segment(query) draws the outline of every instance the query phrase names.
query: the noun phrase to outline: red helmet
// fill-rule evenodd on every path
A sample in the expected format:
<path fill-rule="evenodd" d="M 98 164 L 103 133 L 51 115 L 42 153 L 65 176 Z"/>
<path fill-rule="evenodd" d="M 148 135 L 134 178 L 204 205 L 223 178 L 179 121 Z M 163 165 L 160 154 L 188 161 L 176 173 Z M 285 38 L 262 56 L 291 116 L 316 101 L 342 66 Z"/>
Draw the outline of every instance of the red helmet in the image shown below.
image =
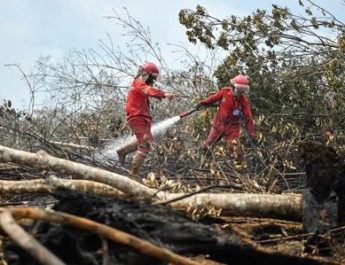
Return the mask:
<path fill-rule="evenodd" d="M 234 85 L 242 85 L 247 86 L 249 85 L 249 81 L 247 77 L 243 75 L 240 74 L 240 75 L 235 76 L 234 78 L 229 81 Z"/>
<path fill-rule="evenodd" d="M 249 81 L 247 77 L 243 75 L 238 75 L 229 81 L 231 82 L 231 83 L 235 89 L 235 91 L 234 89 L 235 94 L 242 93 L 248 93 L 250 88 L 249 83 Z"/>
<path fill-rule="evenodd" d="M 141 67 L 145 72 L 151 75 L 152 75 L 153 79 L 155 79 L 156 80 L 159 74 L 159 70 L 157 66 L 154 63 L 148 62 L 141 66 Z"/>

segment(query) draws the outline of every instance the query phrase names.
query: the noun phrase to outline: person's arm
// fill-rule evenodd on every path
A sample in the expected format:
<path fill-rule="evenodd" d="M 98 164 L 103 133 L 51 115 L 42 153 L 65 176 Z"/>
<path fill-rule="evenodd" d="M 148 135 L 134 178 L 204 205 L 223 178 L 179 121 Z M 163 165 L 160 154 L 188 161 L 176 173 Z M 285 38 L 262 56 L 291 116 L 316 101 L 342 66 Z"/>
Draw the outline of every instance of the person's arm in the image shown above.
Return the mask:
<path fill-rule="evenodd" d="M 250 105 L 249 101 L 247 97 L 243 97 L 241 104 L 242 106 L 242 110 L 244 117 L 246 121 L 246 128 L 250 136 L 254 139 L 256 138 L 256 134 L 254 126 L 254 122 L 253 119 Z"/>
<path fill-rule="evenodd" d="M 219 90 L 217 93 L 213 94 L 205 99 L 202 100 L 196 105 L 200 107 L 201 106 L 206 106 L 218 101 L 222 98 L 223 90 Z"/>
<path fill-rule="evenodd" d="M 156 98 L 161 99 L 166 97 L 166 93 L 163 91 L 159 89 L 154 88 L 150 86 L 146 85 L 143 89 L 144 94 L 149 95 L 147 96 Z"/>
<path fill-rule="evenodd" d="M 163 98 L 167 98 L 170 100 L 172 100 L 173 99 L 175 95 L 169 92 L 166 92 L 148 85 L 143 81 L 139 79 L 136 80 L 137 84 L 136 87 L 143 93 L 148 96 L 151 97 L 157 98 L 161 100 Z"/>

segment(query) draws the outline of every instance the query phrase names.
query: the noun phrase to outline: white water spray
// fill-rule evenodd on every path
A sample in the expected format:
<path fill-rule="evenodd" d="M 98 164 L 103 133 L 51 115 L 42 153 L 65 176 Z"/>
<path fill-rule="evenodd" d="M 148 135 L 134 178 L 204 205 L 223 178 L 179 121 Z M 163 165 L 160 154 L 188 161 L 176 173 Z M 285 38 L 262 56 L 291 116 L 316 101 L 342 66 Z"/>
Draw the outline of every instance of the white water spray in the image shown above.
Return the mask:
<path fill-rule="evenodd" d="M 118 159 L 116 151 L 117 150 L 124 146 L 136 141 L 136 139 L 134 135 L 126 135 L 117 139 L 113 142 L 108 145 L 102 150 L 99 158 L 103 157 L 103 159 L 113 159 L 117 160 Z M 161 121 L 157 123 L 152 126 L 151 130 L 154 140 L 158 140 L 167 130 L 180 120 L 180 116 L 175 116 L 162 121 Z"/>

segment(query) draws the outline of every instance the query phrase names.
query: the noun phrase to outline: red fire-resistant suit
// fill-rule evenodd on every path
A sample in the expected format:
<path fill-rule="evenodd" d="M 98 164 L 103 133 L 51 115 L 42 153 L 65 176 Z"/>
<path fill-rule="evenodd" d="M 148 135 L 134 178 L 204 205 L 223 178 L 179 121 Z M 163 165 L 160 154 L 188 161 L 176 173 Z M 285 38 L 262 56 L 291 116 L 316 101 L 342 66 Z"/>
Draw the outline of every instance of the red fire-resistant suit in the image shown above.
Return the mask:
<path fill-rule="evenodd" d="M 239 116 L 234 116 L 234 111 L 238 110 L 242 111 L 244 118 L 246 122 L 246 127 L 249 134 L 254 139 L 256 135 L 249 101 L 246 95 L 242 94 L 237 97 L 233 95 L 233 91 L 231 87 L 223 87 L 216 93 L 205 99 L 200 101 L 198 105 L 208 105 L 220 101 L 219 108 L 214 118 L 212 123 L 212 127 L 207 139 L 203 144 L 203 149 L 209 148 L 223 137 L 225 137 L 227 142 L 230 154 L 234 151 L 233 140 L 239 137 L 241 128 Z"/>
<path fill-rule="evenodd" d="M 149 152 L 150 148 L 150 144 L 153 140 L 153 137 L 151 131 L 152 118 L 150 112 L 150 108 L 149 97 L 154 97 L 160 99 L 165 98 L 165 93 L 158 89 L 152 87 L 148 85 L 141 79 L 137 78 L 132 82 L 130 91 L 128 92 L 127 99 L 126 108 L 128 124 L 136 136 L 138 148 L 137 150 L 141 155 L 145 155 Z"/>

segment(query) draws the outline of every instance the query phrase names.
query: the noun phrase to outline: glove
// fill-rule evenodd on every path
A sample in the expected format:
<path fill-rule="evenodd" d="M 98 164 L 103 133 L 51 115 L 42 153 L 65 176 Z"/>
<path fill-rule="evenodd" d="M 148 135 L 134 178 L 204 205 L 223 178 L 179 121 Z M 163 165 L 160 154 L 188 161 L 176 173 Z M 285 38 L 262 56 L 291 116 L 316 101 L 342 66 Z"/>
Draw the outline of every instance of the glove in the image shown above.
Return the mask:
<path fill-rule="evenodd" d="M 169 99 L 170 102 L 173 98 L 174 100 L 175 95 L 171 93 L 167 92 L 166 93 L 165 91 L 164 96 Z"/>

